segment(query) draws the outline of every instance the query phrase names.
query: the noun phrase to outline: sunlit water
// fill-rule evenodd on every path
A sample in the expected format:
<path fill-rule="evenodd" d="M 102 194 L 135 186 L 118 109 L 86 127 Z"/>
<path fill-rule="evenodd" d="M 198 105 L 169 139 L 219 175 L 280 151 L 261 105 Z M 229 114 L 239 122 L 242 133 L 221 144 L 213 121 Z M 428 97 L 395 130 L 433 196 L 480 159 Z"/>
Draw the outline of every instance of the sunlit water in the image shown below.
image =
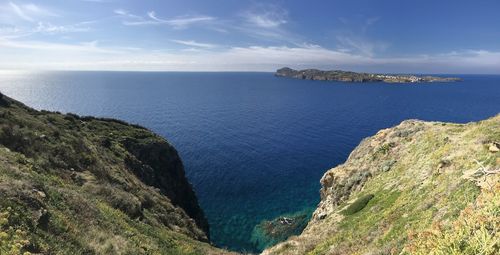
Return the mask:
<path fill-rule="evenodd" d="M 30 73 L 0 72 L 0 91 L 35 108 L 117 118 L 145 126 L 167 138 L 180 151 L 189 179 L 193 184 L 210 224 L 212 241 L 217 245 L 237 250 L 256 251 L 250 240 L 252 230 L 262 219 L 271 219 L 280 215 L 314 207 L 319 200 L 319 180 L 326 170 L 345 161 L 350 151 L 365 137 L 372 135 L 380 129 L 390 127 L 408 118 L 460 122 L 474 121 L 490 117 L 500 112 L 500 76 L 461 76 L 466 80 L 458 83 L 420 84 L 385 84 L 381 83 L 359 84 L 297 80 L 275 77 L 270 73 L 159 73 L 137 72 L 60 72 Z"/>

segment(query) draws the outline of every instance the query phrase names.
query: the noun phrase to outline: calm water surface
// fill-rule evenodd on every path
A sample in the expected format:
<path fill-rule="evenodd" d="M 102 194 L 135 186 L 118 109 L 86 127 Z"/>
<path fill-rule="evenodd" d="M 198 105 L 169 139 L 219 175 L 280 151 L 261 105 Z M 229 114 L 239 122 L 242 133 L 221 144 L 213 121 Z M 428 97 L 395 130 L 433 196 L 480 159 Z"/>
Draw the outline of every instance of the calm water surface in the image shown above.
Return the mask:
<path fill-rule="evenodd" d="M 372 135 L 380 129 L 392 126 L 408 118 L 460 122 L 475 121 L 490 117 L 500 112 L 500 76 L 481 76 L 463 75 L 465 82 L 455 83 L 406 85 L 376 84 L 351 84 L 276 78 L 270 73 L 164 73 L 132 72 L 52 72 L 26 73 L 0 72 L 0 91 L 35 108 L 117 118 L 145 126 L 167 138 L 178 150 L 184 162 L 188 177 L 193 184 L 210 223 L 212 240 L 215 244 L 237 250 L 255 251 L 255 246 L 249 241 L 253 227 L 264 219 L 270 219 L 283 214 L 314 207 L 319 200 L 319 180 L 326 170 L 345 161 L 349 153 L 364 137 Z"/>

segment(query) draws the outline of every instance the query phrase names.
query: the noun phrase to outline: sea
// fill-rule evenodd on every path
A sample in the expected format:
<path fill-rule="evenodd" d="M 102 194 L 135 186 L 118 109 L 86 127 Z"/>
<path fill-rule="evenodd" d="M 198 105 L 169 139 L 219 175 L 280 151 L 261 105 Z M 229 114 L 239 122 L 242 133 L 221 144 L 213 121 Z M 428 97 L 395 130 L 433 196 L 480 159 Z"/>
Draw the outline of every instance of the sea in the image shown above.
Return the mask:
<path fill-rule="evenodd" d="M 192 183 L 210 225 L 211 240 L 215 245 L 237 251 L 256 252 L 262 249 L 251 238 L 254 227 L 262 221 L 301 211 L 312 211 L 319 201 L 320 179 L 325 171 L 343 163 L 362 139 L 375 134 L 378 130 L 394 126 L 406 119 L 465 123 L 484 119 L 500 113 L 500 75 L 452 75 L 463 78 L 463 82 L 403 84 L 369 83 L 349 83 L 302 80 L 275 77 L 273 73 L 235 72 L 120 72 L 82 71 L 34 72 L 0 71 L 0 92 L 20 101 L 33 108 L 120 119 L 144 126 L 166 138 L 178 151 L 183 161 L 188 179 Z"/>

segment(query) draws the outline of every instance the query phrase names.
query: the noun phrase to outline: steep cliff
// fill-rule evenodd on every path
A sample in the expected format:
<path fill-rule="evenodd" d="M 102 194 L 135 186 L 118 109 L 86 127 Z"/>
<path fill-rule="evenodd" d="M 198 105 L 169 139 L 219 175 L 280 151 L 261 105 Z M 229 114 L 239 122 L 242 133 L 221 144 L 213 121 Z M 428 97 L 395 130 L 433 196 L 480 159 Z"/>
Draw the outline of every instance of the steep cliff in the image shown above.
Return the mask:
<path fill-rule="evenodd" d="M 120 121 L 34 110 L 0 93 L 0 254 L 18 254 L 24 252 L 48 254 L 220 254 L 224 252 L 208 245 L 208 224 L 191 186 L 186 179 L 182 163 L 175 149 L 164 139 L 141 127 Z"/>
<path fill-rule="evenodd" d="M 321 201 L 303 233 L 266 250 L 264 254 L 486 254 L 500 254 L 500 125 L 500 115 L 487 120 L 466 124 L 457 124 L 408 120 L 393 128 L 382 130 L 372 137 L 365 139 L 351 154 L 345 163 L 326 172 L 321 180 Z"/>

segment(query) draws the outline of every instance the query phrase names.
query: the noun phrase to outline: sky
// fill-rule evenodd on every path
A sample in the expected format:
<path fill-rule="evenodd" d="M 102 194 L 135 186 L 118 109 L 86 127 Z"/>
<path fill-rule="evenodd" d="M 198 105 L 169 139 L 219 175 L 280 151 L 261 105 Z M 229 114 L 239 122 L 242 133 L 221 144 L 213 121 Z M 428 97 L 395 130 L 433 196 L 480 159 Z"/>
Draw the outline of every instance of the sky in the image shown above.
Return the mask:
<path fill-rule="evenodd" d="M 0 0 L 0 69 L 43 70 L 105 70 L 166 71 L 273 71 L 281 67 L 333 69 L 373 72 L 398 73 L 467 73 L 500 74 L 500 1 L 496 0 L 343 0 L 306 1 L 268 0 L 140 0 L 56 0 L 8 1 Z"/>

